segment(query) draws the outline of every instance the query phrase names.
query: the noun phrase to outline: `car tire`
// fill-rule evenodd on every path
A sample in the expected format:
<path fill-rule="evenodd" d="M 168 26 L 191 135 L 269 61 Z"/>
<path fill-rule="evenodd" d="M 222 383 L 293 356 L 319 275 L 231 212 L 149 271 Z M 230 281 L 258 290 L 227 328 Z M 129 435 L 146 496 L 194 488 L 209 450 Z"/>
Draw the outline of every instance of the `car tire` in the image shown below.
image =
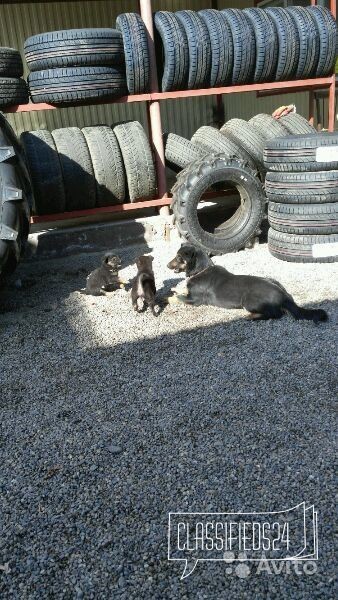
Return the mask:
<path fill-rule="evenodd" d="M 83 134 L 79 128 L 75 127 L 55 129 L 52 133 L 53 139 L 58 152 L 62 171 L 66 202 L 66 211 L 73 211 L 94 208 L 96 203 L 96 194 L 94 174 L 93 168 L 87 144 Z"/>
<path fill-rule="evenodd" d="M 156 174 L 152 152 L 148 139 L 144 130 L 140 123 L 136 121 L 131 121 L 115 126 L 113 130 L 117 138 L 123 158 L 126 173 L 130 202 L 140 199 L 144 199 L 153 198 L 156 193 Z"/>
<path fill-rule="evenodd" d="M 274 171 L 289 171 L 294 172 L 313 171 L 334 170 L 338 170 L 338 132 L 332 133 L 319 133 L 311 135 L 302 135 L 288 136 L 285 138 L 278 138 L 267 142 L 264 151 L 264 162 L 266 169 Z"/>
<path fill-rule="evenodd" d="M 253 127 L 247 122 L 241 119 L 235 119 L 230 119 L 221 129 L 222 134 L 238 144 L 248 153 L 259 168 L 263 168 L 263 153 L 265 141 L 262 135 Z"/>
<path fill-rule="evenodd" d="M 189 53 L 188 42 L 185 31 L 179 20 L 174 13 L 166 11 L 159 11 L 155 13 L 154 21 L 158 33 L 161 39 L 164 56 L 164 62 L 161 88 L 163 92 L 173 91 L 186 89 L 188 81 L 189 67 Z"/>
<path fill-rule="evenodd" d="M 165 157 L 169 164 L 183 169 L 193 162 L 203 157 L 207 152 L 193 144 L 192 142 L 187 139 L 172 133 L 167 134 L 164 140 L 165 152 Z"/>
<path fill-rule="evenodd" d="M 29 132 L 25 132 L 21 134 L 21 140 L 27 161 L 28 168 L 33 188 L 34 200 L 34 212 L 38 215 L 44 215 L 64 212 L 66 207 L 66 201 L 62 175 L 62 171 L 58 153 L 52 136 L 50 132 L 46 130 L 37 130 Z"/>
<path fill-rule="evenodd" d="M 188 42 L 189 54 L 189 63 L 188 90 L 210 87 L 211 59 L 211 44 L 208 29 L 203 19 L 196 12 L 189 10 L 183 10 L 175 13 L 185 31 Z"/>
<path fill-rule="evenodd" d="M 268 234 L 268 247 L 271 254 L 278 259 L 290 262 L 311 263 L 329 263 L 338 261 L 338 234 L 326 235 L 299 235 L 288 233 L 279 232 L 270 227 Z"/>
<path fill-rule="evenodd" d="M 298 32 L 299 41 L 300 45 L 299 50 L 299 60 L 295 75 L 296 79 L 302 79 L 311 78 L 315 76 L 317 66 L 319 57 L 320 41 L 318 29 L 312 14 L 303 7 L 299 6 L 293 6 L 286 9 L 290 14 L 293 19 Z"/>
<path fill-rule="evenodd" d="M 85 66 L 108 66 L 124 64 L 124 53 L 122 36 L 119 31 L 107 28 L 95 28 L 93 29 L 69 29 L 38 34 L 30 37 L 24 42 L 24 50 L 26 61 L 31 71 L 39 71 L 58 68 Z"/>
<path fill-rule="evenodd" d="M 221 11 L 210 9 L 205 9 L 198 12 L 208 29 L 211 47 L 211 68 L 209 86 L 214 87 L 224 86 L 230 83 L 232 78 L 233 58 L 233 42 L 231 29 L 227 20 Z"/>
<path fill-rule="evenodd" d="M 291 113 L 284 116 L 277 120 L 283 125 L 281 126 L 285 127 L 289 134 L 294 135 L 300 134 L 317 133 L 317 130 L 301 115 L 297 113 Z"/>
<path fill-rule="evenodd" d="M 256 163 L 240 144 L 235 141 L 228 138 L 217 129 L 209 126 L 201 126 L 190 139 L 193 145 L 200 149 L 204 150 L 210 154 L 216 153 L 223 153 L 229 157 L 239 158 L 247 163 L 251 169 L 256 169 Z"/>
<path fill-rule="evenodd" d="M 299 61 L 300 50 L 299 47 L 299 38 L 297 28 L 294 20 L 290 14 L 284 8 L 278 8 L 273 7 L 265 9 L 265 10 L 274 23 L 276 28 L 277 35 L 276 42 L 278 46 L 278 58 L 275 76 L 275 81 L 293 80 L 295 77 Z"/>
<path fill-rule="evenodd" d="M 148 43 L 148 37 L 146 28 L 139 14 L 135 13 L 125 13 L 119 15 L 116 20 L 116 27 L 122 33 L 125 57 L 125 61 L 127 84 L 129 94 L 141 94 L 149 91 L 150 81 L 150 59 Z"/>
<path fill-rule="evenodd" d="M 337 43 L 337 25 L 335 20 L 332 15 L 330 10 L 322 6 L 310 6 L 305 9 L 312 15 L 318 29 L 320 41 L 319 46 L 319 54 L 317 63 L 315 77 L 324 77 L 330 75 L 334 72 L 334 68 L 337 54 L 338 54 Z"/>
<path fill-rule="evenodd" d="M 318 171 L 301 173 L 297 172 L 291 173 L 287 172 L 269 171 L 266 176 L 265 183 L 265 191 L 270 202 L 293 204 L 316 204 L 338 202 L 338 171 L 331 170 L 329 171 Z"/>
<path fill-rule="evenodd" d="M 28 88 L 26 82 L 22 79 L 10 77 L 0 77 L 0 108 L 10 106 L 23 104 L 27 104 L 29 101 L 29 97 Z"/>
<path fill-rule="evenodd" d="M 0 47 L 0 77 L 18 78 L 22 77 L 23 73 L 23 64 L 21 56 L 18 50 L 12 48 L 4 47 Z"/>
<path fill-rule="evenodd" d="M 255 34 L 250 20 L 243 10 L 237 9 L 226 9 L 221 11 L 231 29 L 234 47 L 233 50 L 233 60 L 232 83 L 233 85 L 249 83 L 253 82 L 254 78 L 256 58 L 256 49 Z"/>
<path fill-rule="evenodd" d="M 319 235 L 326 234 L 338 234 L 338 203 L 308 204 L 298 204 L 298 205 L 270 202 L 268 209 L 268 219 L 270 224 L 275 230 L 287 233 Z"/>
<path fill-rule="evenodd" d="M 126 195 L 126 189 L 125 174 L 122 156 L 116 136 L 110 127 L 106 126 L 97 126 L 93 127 L 86 127 L 81 130 L 87 142 L 93 167 L 95 177 L 96 193 L 96 205 L 100 207 L 112 205 L 123 202 Z"/>
<path fill-rule="evenodd" d="M 276 27 L 273 21 L 267 12 L 262 9 L 256 8 L 248 8 L 243 11 L 251 23 L 254 31 L 256 44 L 256 59 L 254 76 L 253 80 L 255 83 L 272 81 L 275 75 L 278 58 L 278 47 L 276 43 Z"/>
<path fill-rule="evenodd" d="M 109 99 L 122 96 L 127 94 L 125 75 L 123 69 L 110 67 L 71 67 L 67 68 L 52 69 L 32 72 L 28 78 L 31 99 L 34 103 L 67 104 L 73 104 L 82 103 L 89 99 Z"/>
<path fill-rule="evenodd" d="M 268 114 L 261 113 L 254 116 L 248 122 L 251 127 L 265 140 L 273 139 L 277 137 L 284 137 L 289 134 L 288 130 L 286 129 L 280 121 Z"/>

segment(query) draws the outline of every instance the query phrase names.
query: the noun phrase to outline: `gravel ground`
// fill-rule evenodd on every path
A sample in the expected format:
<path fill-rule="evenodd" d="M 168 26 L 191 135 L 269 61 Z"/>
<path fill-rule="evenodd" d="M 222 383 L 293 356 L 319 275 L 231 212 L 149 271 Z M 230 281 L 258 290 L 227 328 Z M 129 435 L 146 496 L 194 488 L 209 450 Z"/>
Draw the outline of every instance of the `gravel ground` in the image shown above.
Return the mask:
<path fill-rule="evenodd" d="M 331 321 L 317 326 L 287 317 L 275 322 L 248 322 L 244 312 L 201 307 L 168 306 L 157 319 L 150 314 L 133 314 L 127 291 L 122 290 L 103 298 L 86 297 L 78 293 L 88 271 L 97 265 L 98 254 L 20 265 L 15 286 L 2 293 L 0 301 L 1 379 L 1 481 L 0 598 L 188 599 L 268 598 L 273 599 L 334 598 L 333 520 L 334 508 L 334 403 L 337 387 L 337 265 L 301 265 L 278 262 L 263 245 L 255 249 L 215 259 L 234 272 L 277 277 L 301 305 L 326 307 Z M 319 515 L 319 559 L 316 573 L 257 574 L 252 564 L 247 578 L 229 574 L 222 563 L 199 563 L 191 576 L 181 581 L 182 563 L 167 562 L 167 527 L 169 511 L 270 511 L 287 509 L 303 501 L 315 505 Z M 168 289 L 182 278 L 165 269 L 177 246 L 162 243 L 154 247 L 156 280 Z M 144 249 L 133 248 L 120 254 L 125 265 L 122 274 L 126 280 L 135 274 L 134 260 Z"/>

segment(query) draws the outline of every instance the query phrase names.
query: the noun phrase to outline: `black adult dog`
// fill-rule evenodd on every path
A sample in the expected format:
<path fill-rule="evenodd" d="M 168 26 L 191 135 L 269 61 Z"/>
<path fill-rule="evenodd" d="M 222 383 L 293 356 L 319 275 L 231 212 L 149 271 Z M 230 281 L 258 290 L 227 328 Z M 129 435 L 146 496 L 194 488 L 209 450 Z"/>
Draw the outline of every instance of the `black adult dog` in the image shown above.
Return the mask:
<path fill-rule="evenodd" d="M 167 264 L 168 268 L 173 270 L 177 273 L 185 272 L 188 279 L 187 284 L 187 295 L 176 295 L 178 301 L 197 306 L 204 305 L 210 305 L 230 309 L 236 309 L 245 308 L 250 314 L 247 318 L 255 320 L 279 319 L 288 311 L 296 319 L 312 320 L 316 323 L 327 320 L 327 313 L 321 309 L 307 309 L 299 307 L 288 292 L 276 280 L 251 276 L 230 274 L 224 267 L 214 265 L 210 258 L 201 250 L 189 244 L 183 244 L 174 259 Z"/>

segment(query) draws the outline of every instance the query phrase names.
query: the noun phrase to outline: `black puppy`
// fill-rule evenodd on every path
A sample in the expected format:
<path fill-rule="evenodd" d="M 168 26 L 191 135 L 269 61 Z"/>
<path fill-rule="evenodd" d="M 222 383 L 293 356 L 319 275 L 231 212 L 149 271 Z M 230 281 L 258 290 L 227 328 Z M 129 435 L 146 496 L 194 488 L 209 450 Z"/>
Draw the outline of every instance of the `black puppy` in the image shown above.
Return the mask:
<path fill-rule="evenodd" d="M 177 273 L 185 271 L 188 278 L 187 285 L 187 295 L 176 295 L 178 301 L 197 306 L 202 305 L 210 305 L 230 309 L 245 308 L 250 314 L 247 318 L 255 320 L 278 319 L 288 312 L 296 319 L 305 319 L 317 322 L 327 320 L 327 313 L 321 309 L 307 309 L 299 307 L 288 292 L 275 280 L 243 275 L 235 275 L 228 272 L 224 267 L 214 265 L 210 258 L 201 250 L 189 244 L 183 244 L 177 253 L 176 257 L 168 263 L 168 268 L 173 270 Z"/>
<path fill-rule="evenodd" d="M 152 267 L 153 256 L 140 256 L 136 261 L 136 263 L 138 270 L 137 274 L 132 283 L 132 287 L 131 294 L 133 307 L 137 312 L 141 312 L 149 306 L 154 316 L 158 316 L 155 310 L 155 302 L 156 288 L 154 275 Z M 138 306 L 138 299 L 141 298 L 143 302 L 143 306 L 141 311 Z"/>
<path fill-rule="evenodd" d="M 80 292 L 87 295 L 100 296 L 105 295 L 105 291 L 113 291 L 124 286 L 123 282 L 119 280 L 118 272 L 121 265 L 121 260 L 118 256 L 110 254 L 106 254 L 100 267 L 91 272 L 88 276 L 86 282 L 86 288 Z"/>

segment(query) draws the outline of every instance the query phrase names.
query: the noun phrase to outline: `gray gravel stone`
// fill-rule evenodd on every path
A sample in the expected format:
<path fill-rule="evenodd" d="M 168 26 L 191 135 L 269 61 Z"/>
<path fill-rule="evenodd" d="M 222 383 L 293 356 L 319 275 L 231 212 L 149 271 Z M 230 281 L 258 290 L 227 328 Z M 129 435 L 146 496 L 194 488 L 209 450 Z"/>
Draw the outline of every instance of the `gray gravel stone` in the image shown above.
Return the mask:
<path fill-rule="evenodd" d="M 301 305 L 324 307 L 329 312 L 330 322 L 319 326 L 286 317 L 275 322 L 248 322 L 243 311 L 167 306 L 156 319 L 150 313 L 134 314 L 127 290 L 96 298 L 80 295 L 87 272 L 96 266 L 101 256 L 91 254 L 39 263 L 21 264 L 17 274 L 23 288 L 10 287 L 0 295 L 0 382 L 1 388 L 0 486 L 1 508 L 0 565 L 9 565 L 0 572 L 0 595 L 2 599 L 92 598 L 109 599 L 218 599 L 238 598 L 296 599 L 333 598 L 334 565 L 333 548 L 335 432 L 333 415 L 337 386 L 337 264 L 286 264 L 271 257 L 266 246 L 214 259 L 233 271 L 278 278 Z M 167 524 L 169 511 L 270 511 L 290 508 L 304 500 L 319 511 L 319 557 L 317 572 L 313 575 L 255 573 L 253 568 L 228 573 L 229 564 L 199 563 L 193 574 L 181 582 L 182 564 L 167 562 Z M 154 247 L 154 266 L 160 298 L 183 278 L 165 269 L 178 247 L 163 243 Z M 134 259 L 145 248 L 130 248 L 121 254 L 124 267 L 121 275 L 126 281 L 135 275 Z M 113 447 L 123 450 L 114 456 Z"/>

